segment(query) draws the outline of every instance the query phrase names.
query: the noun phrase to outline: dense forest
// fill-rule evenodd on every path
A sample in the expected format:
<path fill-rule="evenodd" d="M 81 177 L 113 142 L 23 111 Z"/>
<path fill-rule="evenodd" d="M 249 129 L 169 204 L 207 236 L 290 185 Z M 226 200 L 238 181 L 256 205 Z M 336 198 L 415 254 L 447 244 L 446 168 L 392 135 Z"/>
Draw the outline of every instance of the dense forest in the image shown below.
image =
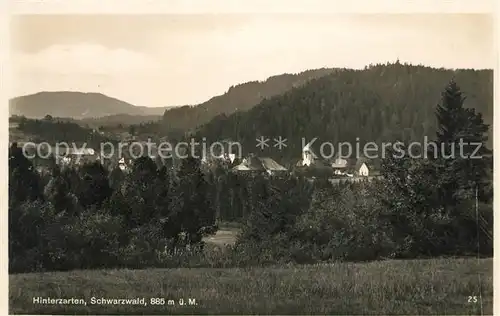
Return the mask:
<path fill-rule="evenodd" d="M 370 66 L 363 70 L 344 69 L 311 81 L 302 87 L 295 88 L 281 95 L 264 100 L 257 106 L 245 112 L 238 112 L 231 115 L 220 115 L 198 129 L 195 138 L 205 137 L 211 141 L 229 139 L 240 142 L 245 151 L 255 151 L 256 138 L 260 136 L 273 137 L 281 136 L 288 140 L 287 147 L 280 151 L 272 147 L 265 149 L 262 155 L 268 155 L 275 158 L 279 161 L 296 159 L 300 154 L 301 138 L 311 139 L 318 137 L 317 144 L 326 141 L 336 144 L 340 142 L 349 142 L 354 145 L 358 137 L 361 144 L 372 141 L 378 143 L 400 141 L 416 141 L 423 142 L 423 137 L 428 136 L 432 141 L 437 129 L 437 122 L 435 116 L 435 106 L 440 100 L 443 89 L 452 78 L 459 84 L 466 98 L 465 103 L 466 107 L 475 109 L 483 115 L 486 123 L 492 123 L 493 115 L 493 72 L 489 70 L 451 70 L 401 64 L 398 62 L 394 64 Z M 487 144 L 491 149 L 492 141 L 492 129 L 488 131 L 490 138 Z"/>

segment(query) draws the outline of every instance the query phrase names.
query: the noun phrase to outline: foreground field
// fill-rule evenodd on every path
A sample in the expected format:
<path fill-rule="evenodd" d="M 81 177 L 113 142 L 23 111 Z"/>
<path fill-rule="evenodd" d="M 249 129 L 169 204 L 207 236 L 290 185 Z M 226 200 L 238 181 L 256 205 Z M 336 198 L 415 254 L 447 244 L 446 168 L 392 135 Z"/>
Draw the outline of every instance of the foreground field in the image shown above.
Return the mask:
<path fill-rule="evenodd" d="M 367 263 L 344 263 L 325 265 L 236 269 L 175 269 L 84 271 L 10 275 L 10 314 L 142 314 L 345 314 L 482 314 L 492 314 L 493 299 L 493 259 L 435 259 L 433 260 L 387 261 Z M 146 305 L 91 305 L 91 297 L 102 298 L 143 298 Z M 33 303 L 33 297 L 68 298 L 82 298 L 87 305 L 45 305 Z M 163 300 L 151 300 L 151 298 L 165 298 L 164 305 L 153 305 L 152 303 L 162 304 Z M 480 288 L 478 275 L 481 275 L 482 284 Z M 180 298 L 184 300 L 184 306 L 179 305 Z"/>

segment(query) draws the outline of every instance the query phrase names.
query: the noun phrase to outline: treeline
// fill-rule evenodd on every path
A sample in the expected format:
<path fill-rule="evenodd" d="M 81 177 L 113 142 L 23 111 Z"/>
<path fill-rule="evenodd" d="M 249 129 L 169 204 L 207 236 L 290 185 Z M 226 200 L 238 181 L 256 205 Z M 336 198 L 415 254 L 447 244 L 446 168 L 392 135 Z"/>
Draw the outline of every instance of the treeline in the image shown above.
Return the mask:
<path fill-rule="evenodd" d="M 30 119 L 23 116 L 18 116 L 10 118 L 10 122 L 18 124 L 16 129 L 27 137 L 31 138 L 31 141 L 38 143 L 45 142 L 52 144 L 63 141 L 65 142 L 78 144 L 87 143 L 89 147 L 94 146 L 99 148 L 99 144 L 108 141 L 112 140 L 102 135 L 93 129 L 79 125 L 78 123 L 67 119 L 62 119 L 54 118 L 47 114 L 44 119 Z"/>
<path fill-rule="evenodd" d="M 190 266 L 226 267 L 278 263 L 306 263 L 343 260 L 351 261 L 438 256 L 493 255 L 492 232 L 493 214 L 490 152 L 483 145 L 478 153 L 483 159 L 463 158 L 475 150 L 476 146 L 466 146 L 461 150 L 465 155 L 449 155 L 451 151 L 458 152 L 458 141 L 485 143 L 488 127 L 474 110 L 464 108 L 463 96 L 455 82 L 451 82 L 443 94 L 441 103 L 437 108 L 436 156 L 426 159 L 398 158 L 390 155 L 382 161 L 381 172 L 383 179 L 370 182 L 330 184 L 327 180 L 313 180 L 293 175 L 280 176 L 233 174 L 223 164 L 204 171 L 198 160 L 191 158 L 183 159 L 179 168 L 159 167 L 147 157 L 137 159 L 129 173 L 125 174 L 117 168 L 109 172 L 98 163 L 60 170 L 55 164 L 49 176 L 40 176 L 17 147 L 11 147 L 9 154 L 9 272 L 18 272 L 120 267 L 138 268 Z M 239 221 L 243 227 L 234 247 L 218 249 L 204 244 L 202 237 L 215 231 L 217 220 Z"/>

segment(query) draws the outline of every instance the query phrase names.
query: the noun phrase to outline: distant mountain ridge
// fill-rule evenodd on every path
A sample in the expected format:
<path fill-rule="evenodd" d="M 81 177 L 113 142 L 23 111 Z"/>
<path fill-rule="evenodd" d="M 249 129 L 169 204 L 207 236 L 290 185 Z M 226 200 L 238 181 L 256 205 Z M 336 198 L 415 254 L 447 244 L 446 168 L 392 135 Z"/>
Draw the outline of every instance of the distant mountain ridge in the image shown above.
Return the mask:
<path fill-rule="evenodd" d="M 10 115 L 22 115 L 31 118 L 41 118 L 48 114 L 54 117 L 64 117 L 76 119 L 86 119 L 117 115 L 147 116 L 156 115 L 161 116 L 167 107 L 152 107 L 136 106 L 121 100 L 98 93 L 73 92 L 71 91 L 59 91 L 55 92 L 41 92 L 29 95 L 17 97 L 10 100 L 9 105 Z"/>

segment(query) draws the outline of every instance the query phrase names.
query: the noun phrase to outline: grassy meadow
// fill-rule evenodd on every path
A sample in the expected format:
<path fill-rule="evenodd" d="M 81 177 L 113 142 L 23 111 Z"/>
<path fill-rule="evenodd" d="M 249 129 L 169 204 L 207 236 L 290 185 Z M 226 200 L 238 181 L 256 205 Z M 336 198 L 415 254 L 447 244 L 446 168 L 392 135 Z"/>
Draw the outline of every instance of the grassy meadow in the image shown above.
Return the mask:
<path fill-rule="evenodd" d="M 396 260 L 362 263 L 343 263 L 312 265 L 217 269 L 204 268 L 194 269 L 105 270 L 16 274 L 10 276 L 9 310 L 11 314 L 210 314 L 411 314 L 469 314 L 482 314 L 492 314 L 493 300 L 493 259 L 448 259 Z M 90 305 L 90 297 L 119 298 L 143 297 L 149 305 Z M 83 298 L 88 305 L 47 305 L 33 304 L 33 296 L 57 298 Z M 150 298 L 165 298 L 165 306 L 151 305 Z M 469 302 L 469 296 L 477 296 L 477 303 Z M 184 300 L 185 306 L 179 306 L 179 298 Z M 482 281 L 481 291 L 479 285 L 479 273 Z M 482 292 L 482 305 L 478 294 Z"/>

